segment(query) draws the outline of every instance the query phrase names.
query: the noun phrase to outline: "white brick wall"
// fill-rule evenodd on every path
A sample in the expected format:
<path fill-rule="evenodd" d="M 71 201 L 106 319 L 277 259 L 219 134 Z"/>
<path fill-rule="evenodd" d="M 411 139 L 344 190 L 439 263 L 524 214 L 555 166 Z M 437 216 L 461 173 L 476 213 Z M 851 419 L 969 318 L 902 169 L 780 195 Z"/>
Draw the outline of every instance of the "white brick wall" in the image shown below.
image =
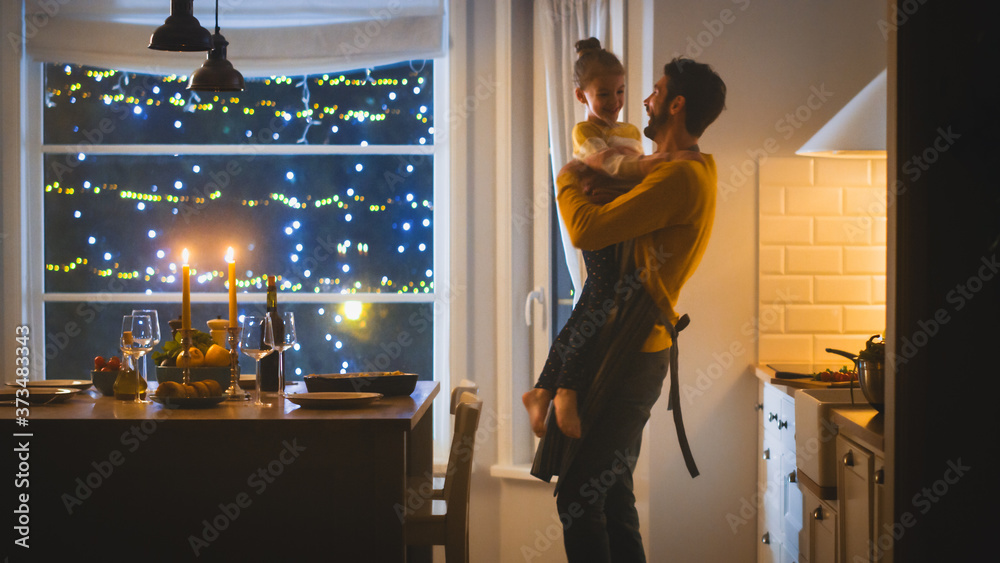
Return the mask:
<path fill-rule="evenodd" d="M 760 337 L 758 351 L 761 363 L 777 362 L 832 363 L 846 361 L 824 351 L 827 347 L 853 351 L 861 350 L 869 336 L 885 331 L 886 211 L 886 166 L 884 160 L 814 159 L 802 157 L 772 158 L 760 162 L 759 303 Z"/>

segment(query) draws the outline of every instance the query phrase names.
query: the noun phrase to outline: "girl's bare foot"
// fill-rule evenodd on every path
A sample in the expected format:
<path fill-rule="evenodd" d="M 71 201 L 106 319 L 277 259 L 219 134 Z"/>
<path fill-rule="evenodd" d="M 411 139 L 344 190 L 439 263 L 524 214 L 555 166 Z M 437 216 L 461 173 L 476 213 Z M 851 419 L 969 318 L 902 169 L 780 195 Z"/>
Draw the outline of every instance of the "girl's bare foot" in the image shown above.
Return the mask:
<path fill-rule="evenodd" d="M 580 438 L 582 433 L 581 423 L 578 412 L 577 403 L 577 394 L 575 390 L 563 388 L 558 388 L 554 401 L 556 420 L 561 431 L 567 436 L 573 438 Z"/>
<path fill-rule="evenodd" d="M 531 427 L 536 436 L 541 437 L 545 435 L 545 421 L 547 414 L 549 405 L 552 399 L 552 395 L 551 391 L 541 388 L 534 388 L 522 394 L 522 401 L 528 412 Z"/>

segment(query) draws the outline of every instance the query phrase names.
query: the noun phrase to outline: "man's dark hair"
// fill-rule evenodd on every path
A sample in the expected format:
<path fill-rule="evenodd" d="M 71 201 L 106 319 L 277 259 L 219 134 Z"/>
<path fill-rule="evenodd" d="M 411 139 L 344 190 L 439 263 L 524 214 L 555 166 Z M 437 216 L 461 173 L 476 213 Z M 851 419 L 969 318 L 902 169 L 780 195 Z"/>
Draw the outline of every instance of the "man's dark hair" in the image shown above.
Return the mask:
<path fill-rule="evenodd" d="M 664 73 L 667 79 L 667 97 L 665 103 L 669 103 L 675 96 L 684 96 L 685 100 L 686 116 L 685 127 L 689 133 L 695 137 L 700 137 L 706 129 L 721 113 L 725 109 L 726 87 L 722 79 L 708 64 L 698 63 L 690 59 L 676 58 L 664 66 Z"/>

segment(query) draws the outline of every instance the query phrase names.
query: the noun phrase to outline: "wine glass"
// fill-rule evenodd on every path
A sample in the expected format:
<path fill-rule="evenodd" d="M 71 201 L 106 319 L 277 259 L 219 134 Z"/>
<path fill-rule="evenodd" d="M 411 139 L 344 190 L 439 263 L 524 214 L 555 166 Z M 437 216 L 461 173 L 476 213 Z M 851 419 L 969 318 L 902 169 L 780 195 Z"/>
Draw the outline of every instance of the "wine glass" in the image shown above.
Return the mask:
<path fill-rule="evenodd" d="M 147 315 L 150 317 L 152 330 L 152 335 L 151 348 L 155 348 L 161 341 L 161 334 L 157 310 L 153 309 L 136 309 L 132 311 L 132 315 Z M 149 380 L 147 366 L 147 361 L 143 359 L 141 362 L 141 373 L 144 379 L 148 382 Z"/>
<path fill-rule="evenodd" d="M 247 315 L 243 319 L 240 341 L 240 350 L 256 360 L 256 381 L 253 404 L 257 406 L 272 406 L 261 401 L 261 380 L 260 359 L 275 351 L 273 331 L 270 317 L 266 315 L 259 316 Z"/>
<path fill-rule="evenodd" d="M 134 394 L 133 403 L 147 403 L 152 402 L 141 397 L 147 386 L 137 368 L 137 360 L 147 353 L 152 349 L 153 333 L 152 322 L 149 315 L 123 315 L 120 343 L 120 348 L 125 359 L 127 367 L 132 369 L 135 375 L 133 381 L 122 381 L 123 393 Z M 117 380 L 115 392 L 119 395 L 119 388 Z"/>
<path fill-rule="evenodd" d="M 284 352 L 295 345 L 297 341 L 294 320 L 294 314 L 291 312 L 281 312 L 281 318 L 284 328 L 283 333 L 280 337 L 275 339 L 274 347 L 279 353 L 279 368 L 278 372 L 279 376 L 279 396 L 286 397 L 285 388 L 286 380 L 285 375 Z"/>

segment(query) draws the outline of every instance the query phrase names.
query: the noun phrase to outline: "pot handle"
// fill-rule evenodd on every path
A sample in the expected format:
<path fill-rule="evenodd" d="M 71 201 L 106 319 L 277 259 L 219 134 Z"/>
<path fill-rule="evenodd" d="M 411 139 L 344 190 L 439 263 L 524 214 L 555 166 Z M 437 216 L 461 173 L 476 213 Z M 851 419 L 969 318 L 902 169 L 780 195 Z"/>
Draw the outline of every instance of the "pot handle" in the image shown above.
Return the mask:
<path fill-rule="evenodd" d="M 847 358 L 851 360 L 857 362 L 858 356 L 845 351 L 829 348 L 824 349 L 826 352 L 836 354 Z"/>

